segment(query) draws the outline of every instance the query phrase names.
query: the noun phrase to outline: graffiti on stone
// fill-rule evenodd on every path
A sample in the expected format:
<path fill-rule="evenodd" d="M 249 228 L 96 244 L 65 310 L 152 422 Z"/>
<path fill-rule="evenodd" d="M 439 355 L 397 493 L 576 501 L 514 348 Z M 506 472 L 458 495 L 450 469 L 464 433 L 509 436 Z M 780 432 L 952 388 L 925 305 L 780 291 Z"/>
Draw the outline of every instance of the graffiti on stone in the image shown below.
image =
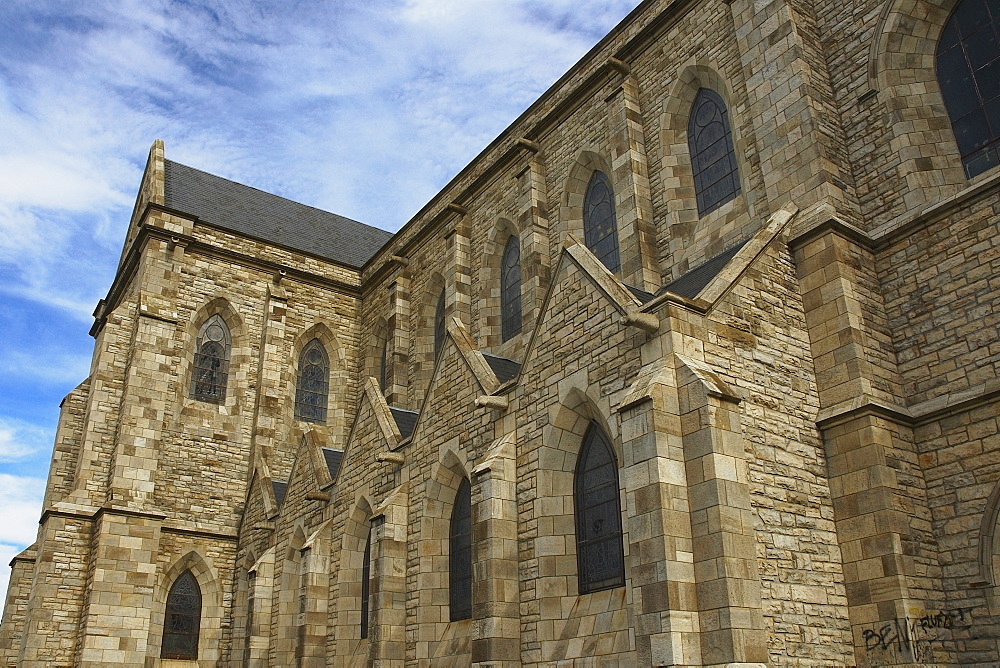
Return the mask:
<path fill-rule="evenodd" d="M 896 619 L 878 623 L 862 630 L 862 638 L 867 656 L 867 666 L 886 666 L 904 663 L 933 663 L 933 652 L 935 645 L 950 638 L 950 630 L 969 626 L 971 621 L 970 609 L 955 609 L 942 611 L 926 612 L 917 616 Z"/>

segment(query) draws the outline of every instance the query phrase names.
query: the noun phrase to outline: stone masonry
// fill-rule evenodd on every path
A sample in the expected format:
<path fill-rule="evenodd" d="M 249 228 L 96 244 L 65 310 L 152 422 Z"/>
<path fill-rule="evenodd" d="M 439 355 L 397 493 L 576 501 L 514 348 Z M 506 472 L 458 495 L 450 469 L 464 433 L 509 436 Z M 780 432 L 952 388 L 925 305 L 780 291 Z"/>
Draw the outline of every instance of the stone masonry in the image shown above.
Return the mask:
<path fill-rule="evenodd" d="M 92 372 L 63 402 L 36 543 L 15 558 L 0 633 L 0 666 L 480 666 L 1000 666 L 1000 166 L 967 179 L 934 67 L 938 41 L 951 13 L 978 0 L 646 0 L 394 235 L 170 162 L 159 140 L 150 151 L 116 278 L 95 312 Z M 607 437 L 617 478 L 623 580 L 591 592 L 581 586 L 580 453 L 594 428 Z M 726 104 L 739 188 L 718 207 L 699 214 L 689 131 L 693 103 L 704 87 Z M 620 270 L 607 269 L 587 244 L 588 185 L 597 170 L 612 184 Z M 457 498 L 470 488 L 471 617 L 451 611 Z M 188 573 L 199 590 L 194 655 L 171 659 L 166 649 L 177 628 L 172 589 Z M 197 387 L 206 359 L 198 347 L 209 320 L 227 328 L 223 392 L 206 398 Z M 504 338 L 501 255 L 511 237 L 519 244 L 521 330 Z M 327 357 L 320 415 L 303 412 L 304 349 L 316 340 Z"/>

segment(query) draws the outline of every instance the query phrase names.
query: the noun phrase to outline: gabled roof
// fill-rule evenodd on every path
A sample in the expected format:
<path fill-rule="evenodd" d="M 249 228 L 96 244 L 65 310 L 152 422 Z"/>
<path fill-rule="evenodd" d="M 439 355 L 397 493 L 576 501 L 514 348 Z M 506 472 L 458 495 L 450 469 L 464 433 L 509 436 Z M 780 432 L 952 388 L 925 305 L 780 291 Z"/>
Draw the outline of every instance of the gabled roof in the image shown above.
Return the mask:
<path fill-rule="evenodd" d="M 670 292 L 691 299 L 695 299 L 714 277 L 718 275 L 727 264 L 748 241 L 745 240 L 694 268 L 690 270 L 677 279 L 661 288 L 657 293 Z"/>
<path fill-rule="evenodd" d="M 326 447 L 322 447 L 321 449 L 331 480 L 335 481 L 344 456 L 344 451 Z"/>
<path fill-rule="evenodd" d="M 496 376 L 498 381 L 502 384 L 517 376 L 520 370 L 520 364 L 516 361 L 486 353 L 482 354 Z"/>
<path fill-rule="evenodd" d="M 287 491 L 288 485 L 288 481 L 280 481 L 272 480 L 272 487 L 277 505 L 281 506 Z"/>
<path fill-rule="evenodd" d="M 412 435 L 419 415 L 417 412 L 394 407 L 390 407 L 390 411 L 396 423 L 402 438 L 407 438 Z"/>
<path fill-rule="evenodd" d="M 305 205 L 168 160 L 164 160 L 164 202 L 166 207 L 197 217 L 204 222 L 247 236 L 318 256 L 359 269 L 391 238 L 392 234 L 347 218 Z"/>

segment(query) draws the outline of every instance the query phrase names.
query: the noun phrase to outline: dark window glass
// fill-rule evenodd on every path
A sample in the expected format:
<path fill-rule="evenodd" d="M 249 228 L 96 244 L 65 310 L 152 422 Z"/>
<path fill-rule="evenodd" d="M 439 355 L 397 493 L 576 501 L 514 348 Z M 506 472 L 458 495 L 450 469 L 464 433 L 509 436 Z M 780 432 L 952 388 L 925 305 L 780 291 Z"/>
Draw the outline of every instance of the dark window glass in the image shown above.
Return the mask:
<path fill-rule="evenodd" d="M 303 349 L 300 355 L 295 398 L 295 419 L 321 424 L 326 422 L 329 381 L 329 363 L 327 354 L 323 346 L 318 339 L 312 339 Z"/>
<path fill-rule="evenodd" d="M 624 586 L 624 559 L 617 463 L 611 443 L 603 431 L 595 422 L 591 422 L 585 435 L 577 463 L 574 482 L 574 499 L 577 539 L 579 593 L 584 594 L 605 589 Z"/>
<path fill-rule="evenodd" d="M 166 659 L 197 660 L 201 609 L 201 593 L 197 581 L 190 571 L 185 571 L 174 581 L 167 598 L 161 654 L 160 658 Z"/>
<path fill-rule="evenodd" d="M 382 341 L 380 360 L 380 372 L 379 381 L 380 387 L 384 393 L 387 389 L 388 371 L 387 361 L 388 359 L 388 338 Z"/>
<path fill-rule="evenodd" d="M 612 272 L 617 272 L 621 269 L 613 189 L 607 176 L 602 171 L 595 171 L 588 185 L 585 197 L 583 217 L 585 244 L 602 263 Z"/>
<path fill-rule="evenodd" d="M 727 109 L 721 97 L 711 90 L 703 88 L 698 91 L 691 112 L 688 128 L 688 138 L 699 216 L 703 216 L 735 197 L 740 191 L 739 178 Z"/>
<path fill-rule="evenodd" d="M 520 332 L 522 323 L 521 300 L 521 275 L 519 238 L 511 235 L 506 244 L 501 265 L 501 308 L 502 340 L 506 341 Z"/>
<path fill-rule="evenodd" d="M 472 543 L 471 488 L 468 479 L 463 479 L 456 494 L 450 525 L 449 560 L 450 615 L 450 621 L 472 618 Z"/>
<path fill-rule="evenodd" d="M 967 176 L 972 177 L 1000 164 L 1000 3 L 988 3 L 983 0 L 962 0 L 948 21 L 938 44 L 936 57 L 938 80 Z"/>
<path fill-rule="evenodd" d="M 368 535 L 366 541 L 362 568 L 361 591 L 361 613 L 360 638 L 367 638 L 369 630 L 369 611 L 370 581 L 371 575 L 370 570 L 371 548 L 371 528 L 369 527 Z"/>
<path fill-rule="evenodd" d="M 247 607 L 246 630 L 244 641 L 244 647 L 243 666 L 249 666 L 250 660 L 251 639 L 253 635 L 255 595 L 256 575 L 255 571 L 247 573 L 247 584 L 248 592 Z"/>
<path fill-rule="evenodd" d="M 444 343 L 446 331 L 445 324 L 445 294 L 443 289 L 440 294 L 436 305 L 434 323 L 434 349 L 435 357 L 438 355 Z"/>
<path fill-rule="evenodd" d="M 192 377 L 191 395 L 194 399 L 214 403 L 223 403 L 225 399 L 227 381 L 230 346 L 230 337 L 228 328 L 220 316 L 216 315 L 208 319 L 202 327 L 197 338 Z"/>

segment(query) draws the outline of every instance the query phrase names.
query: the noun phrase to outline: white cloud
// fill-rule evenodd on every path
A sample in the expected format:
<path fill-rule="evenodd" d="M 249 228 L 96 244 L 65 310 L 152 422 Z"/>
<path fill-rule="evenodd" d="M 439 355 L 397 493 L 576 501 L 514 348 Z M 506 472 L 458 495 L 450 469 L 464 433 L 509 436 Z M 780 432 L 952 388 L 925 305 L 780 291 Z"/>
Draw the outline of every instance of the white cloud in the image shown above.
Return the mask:
<path fill-rule="evenodd" d="M 0 473 L 0 517 L 5 518 L 0 524 L 0 605 L 6 598 L 6 593 L 10 575 L 9 563 L 12 558 L 35 540 L 44 492 L 44 483 L 43 479 L 17 476 Z"/>
<path fill-rule="evenodd" d="M 11 462 L 24 459 L 33 455 L 51 448 L 54 435 L 53 430 L 43 428 L 23 421 L 6 418 L 0 418 L 0 462 Z M 7 474 L 0 474 L 0 489 L 6 490 L 6 482 L 3 477 Z M 4 529 L 0 527 L 0 543 L 4 540 Z M 0 499 L 10 495 L 6 494 L 0 495 Z"/>

